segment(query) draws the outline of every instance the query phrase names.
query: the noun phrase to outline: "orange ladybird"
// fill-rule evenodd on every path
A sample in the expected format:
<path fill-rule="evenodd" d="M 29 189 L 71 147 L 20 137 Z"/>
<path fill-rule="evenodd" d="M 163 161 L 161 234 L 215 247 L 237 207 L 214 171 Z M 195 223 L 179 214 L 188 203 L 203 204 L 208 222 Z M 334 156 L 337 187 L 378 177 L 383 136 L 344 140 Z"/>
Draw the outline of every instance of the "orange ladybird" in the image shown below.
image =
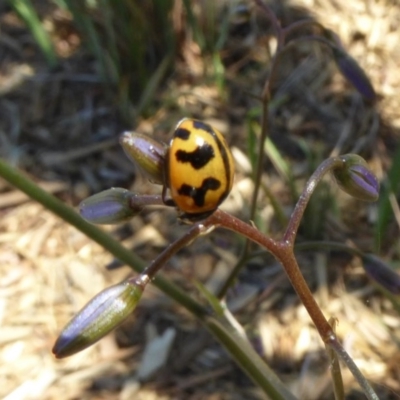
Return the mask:
<path fill-rule="evenodd" d="M 173 202 L 183 214 L 182 217 L 191 220 L 199 220 L 206 217 L 216 210 L 229 193 L 232 187 L 234 172 L 233 157 L 227 144 L 221 133 L 207 124 L 198 120 L 190 119 L 183 119 L 178 123 L 168 149 L 166 161 L 166 183 L 171 195 Z"/>

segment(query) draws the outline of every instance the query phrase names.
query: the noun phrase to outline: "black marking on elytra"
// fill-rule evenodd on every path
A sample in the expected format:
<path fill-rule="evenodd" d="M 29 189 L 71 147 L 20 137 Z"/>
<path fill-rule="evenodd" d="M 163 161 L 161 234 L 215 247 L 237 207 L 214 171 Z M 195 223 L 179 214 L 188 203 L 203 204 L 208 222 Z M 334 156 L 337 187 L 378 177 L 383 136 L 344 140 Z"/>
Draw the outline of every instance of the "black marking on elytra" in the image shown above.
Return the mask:
<path fill-rule="evenodd" d="M 227 185 L 226 189 L 228 189 L 229 183 L 231 180 L 231 175 L 232 173 L 228 155 L 226 146 L 220 139 L 213 128 L 209 125 L 203 122 L 198 120 L 193 120 L 193 126 L 198 129 L 205 131 L 211 135 L 217 145 L 221 155 L 223 161 L 226 180 L 226 185 Z M 224 199 L 227 194 L 226 192 Z"/>
<path fill-rule="evenodd" d="M 215 137 L 216 136 L 215 133 L 214 129 L 209 125 L 203 122 L 198 120 L 194 120 L 193 122 L 193 126 L 194 128 L 208 132 L 210 134 Z"/>
<path fill-rule="evenodd" d="M 198 170 L 202 168 L 209 163 L 211 159 L 215 157 L 214 150 L 212 146 L 206 143 L 201 146 L 199 146 L 194 150 L 190 152 L 185 151 L 181 150 L 176 151 L 175 156 L 178 162 L 186 163 L 190 163 L 194 169 Z"/>
<path fill-rule="evenodd" d="M 226 184 L 225 190 L 223 195 L 223 199 L 221 199 L 221 202 L 227 196 L 229 188 L 230 180 L 231 182 L 233 172 L 231 169 L 231 165 L 229 161 L 229 156 L 227 152 L 230 150 L 225 147 L 227 146 L 222 145 L 221 141 L 217 140 L 219 141 L 217 142 L 223 161 L 225 174 Z"/>
<path fill-rule="evenodd" d="M 190 138 L 191 133 L 188 129 L 180 128 L 179 128 L 175 131 L 174 136 L 175 137 L 179 138 L 183 140 L 188 140 L 189 136 Z"/>
<path fill-rule="evenodd" d="M 178 191 L 179 195 L 187 196 L 193 199 L 196 206 L 203 207 L 205 202 L 205 197 L 208 190 L 217 190 L 221 186 L 221 182 L 214 178 L 207 178 L 203 180 L 201 187 L 195 187 L 185 184 L 184 183 Z"/>

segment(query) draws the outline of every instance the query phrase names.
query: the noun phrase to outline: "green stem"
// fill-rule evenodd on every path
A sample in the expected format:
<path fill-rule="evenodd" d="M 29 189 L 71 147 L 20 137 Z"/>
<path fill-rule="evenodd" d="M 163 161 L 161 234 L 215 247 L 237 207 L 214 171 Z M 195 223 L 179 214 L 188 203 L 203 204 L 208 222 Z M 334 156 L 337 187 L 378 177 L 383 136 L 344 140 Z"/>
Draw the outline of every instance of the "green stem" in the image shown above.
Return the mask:
<path fill-rule="evenodd" d="M 257 159 L 256 173 L 254 179 L 254 190 L 252 196 L 250 210 L 250 220 L 254 220 L 256 211 L 257 200 L 260 189 L 263 169 L 264 153 L 264 146 L 261 144 L 265 142 L 268 132 L 268 100 L 264 99 L 263 103 L 262 126 L 259 142 L 260 144 Z M 236 279 L 240 271 L 244 266 L 249 254 L 251 242 L 246 238 L 240 257 L 238 261 L 225 282 L 218 295 L 219 298 L 223 298 Z"/>
<path fill-rule="evenodd" d="M 372 388 L 369 383 L 363 375 L 353 360 L 345 350 L 341 344 L 337 339 L 335 335 L 333 335 L 330 341 L 327 342 L 327 345 L 331 347 L 347 366 L 352 374 L 356 379 L 363 390 L 365 395 L 366 395 L 368 400 L 379 400 L 379 398 Z"/>
<path fill-rule="evenodd" d="M 108 251 L 121 261 L 126 264 L 139 273 L 143 271 L 145 263 L 133 253 L 125 248 L 108 234 L 95 226 L 87 222 L 73 209 L 69 207 L 53 196 L 40 188 L 30 180 L 19 172 L 11 167 L 4 161 L 0 158 L 0 175 L 14 186 L 20 190 L 71 225 L 75 227 Z M 161 277 L 157 277 L 153 282 L 157 287 L 183 305 L 194 314 L 199 317 L 205 313 L 204 309 L 195 301 L 177 286 Z"/>
<path fill-rule="evenodd" d="M 237 332 L 233 330 L 232 325 L 225 321 L 221 321 L 221 319 L 212 318 L 205 321 L 208 328 L 236 361 L 241 366 L 251 375 L 263 390 L 264 392 L 269 394 L 269 398 L 276 400 L 295 400 L 296 398 L 282 383 L 272 370 L 268 366 L 258 355 L 246 340 Z"/>
<path fill-rule="evenodd" d="M 24 21 L 30 30 L 36 42 L 40 48 L 46 59 L 50 67 L 55 67 L 58 62 L 56 53 L 52 42 L 50 36 L 46 31 L 42 23 L 39 18 L 34 6 L 30 0 L 9 0 L 10 5 L 13 7 L 16 12 Z"/>
<path fill-rule="evenodd" d="M 335 400 L 345 400 L 345 395 L 342 376 L 339 360 L 337 354 L 332 347 L 326 345 L 326 350 L 331 364 L 330 371 L 332 379 L 334 392 Z M 331 317 L 329 320 L 330 325 L 331 325 L 334 332 L 336 333 L 336 329 L 337 321 L 336 319 Z"/>

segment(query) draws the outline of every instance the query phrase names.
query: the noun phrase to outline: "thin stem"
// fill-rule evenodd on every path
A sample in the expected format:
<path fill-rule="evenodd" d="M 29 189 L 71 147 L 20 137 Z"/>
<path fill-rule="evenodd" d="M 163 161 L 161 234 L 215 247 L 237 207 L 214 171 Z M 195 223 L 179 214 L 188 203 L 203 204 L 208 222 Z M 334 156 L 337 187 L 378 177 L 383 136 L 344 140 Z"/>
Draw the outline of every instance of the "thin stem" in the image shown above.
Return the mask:
<path fill-rule="evenodd" d="M 261 133 L 259 141 L 260 142 L 257 160 L 256 173 L 254 179 L 254 190 L 252 196 L 250 210 L 250 220 L 254 220 L 256 211 L 257 200 L 260 189 L 263 169 L 264 153 L 264 143 L 268 134 L 268 118 L 269 114 L 268 107 L 269 102 L 268 98 L 264 98 L 263 102 L 262 125 Z M 240 257 L 234 268 L 218 294 L 218 298 L 223 298 L 236 279 L 240 271 L 243 267 L 247 259 L 250 249 L 251 242 L 246 238 Z"/>
<path fill-rule="evenodd" d="M 295 244 L 294 249 L 295 252 L 306 251 L 310 250 L 327 251 L 338 251 L 343 253 L 347 253 L 351 255 L 360 257 L 361 258 L 365 256 L 365 253 L 355 247 L 338 242 L 330 241 L 309 241 Z M 268 253 L 264 250 L 259 250 L 254 252 L 248 257 L 252 259 L 258 257 L 263 257 Z"/>
<path fill-rule="evenodd" d="M 281 58 L 294 47 L 298 45 L 298 43 L 303 42 L 317 41 L 327 46 L 332 49 L 337 47 L 336 45 L 323 37 L 319 36 L 309 35 L 307 36 L 300 37 L 291 40 L 282 47 L 279 52 L 276 53 L 271 63 L 271 67 L 269 76 L 265 84 L 262 97 L 266 98 L 267 94 L 271 99 L 272 95 L 272 89 L 271 85 L 275 82 L 275 76 L 277 73 Z"/>
<path fill-rule="evenodd" d="M 249 252 L 250 246 L 251 241 L 247 238 L 241 252 L 239 259 L 227 278 L 221 288 L 217 294 L 217 298 L 222 299 L 225 297 L 229 289 L 233 286 L 238 275 L 241 270 L 245 265 L 248 259 Z"/>
<path fill-rule="evenodd" d="M 292 46 L 296 45 L 301 42 L 305 42 L 316 41 L 322 43 L 330 48 L 338 48 L 337 44 L 332 42 L 324 37 L 320 36 L 312 35 L 306 35 L 308 36 L 303 36 L 292 40 L 288 42 L 287 46 Z"/>
<path fill-rule="evenodd" d="M 319 165 L 317 169 L 312 175 L 307 182 L 305 187 L 296 205 L 291 217 L 287 228 L 283 238 L 283 242 L 287 243 L 293 247 L 299 226 L 303 215 L 309 201 L 317 185 L 326 174 L 326 173 L 335 168 L 339 167 L 343 165 L 343 160 L 339 157 L 334 157 L 326 160 L 321 164 Z"/>
<path fill-rule="evenodd" d="M 268 237 L 261 233 L 258 229 L 247 223 L 246 223 L 230 214 L 218 209 L 206 220 L 210 220 L 212 224 L 223 228 L 231 230 L 244 236 L 262 246 L 274 255 L 279 252 L 281 247 L 280 243 Z"/>
<path fill-rule="evenodd" d="M 344 390 L 343 381 L 338 355 L 332 347 L 326 344 L 326 350 L 331 363 L 330 367 L 330 371 L 333 383 L 333 385 L 335 400 L 345 400 L 345 395 Z M 330 317 L 329 322 L 336 334 L 337 319 Z"/>
<path fill-rule="evenodd" d="M 82 232 L 112 254 L 118 259 L 129 266 L 134 270 L 141 273 L 144 268 L 144 262 L 131 251 L 122 246 L 119 242 L 115 240 L 107 233 L 93 225 L 87 222 L 73 209 L 67 206 L 59 200 L 39 187 L 17 170 L 8 165 L 4 160 L 0 159 L 0 175 L 6 180 L 33 199 L 64 220 Z M 177 286 L 159 275 L 152 282 L 165 293 L 178 302 L 182 304 L 197 317 L 201 318 L 205 312 L 204 308 L 190 296 Z"/>
<path fill-rule="evenodd" d="M 363 390 L 368 399 L 369 400 L 379 400 L 379 398 L 369 383 L 363 375 L 353 360 L 346 351 L 335 335 L 332 336 L 327 343 L 336 353 L 342 360 L 346 364 L 350 371 L 356 379 Z"/>
<path fill-rule="evenodd" d="M 274 12 L 261 0 L 255 0 L 255 2 L 264 12 L 270 21 L 272 25 L 276 35 L 277 39 L 277 51 L 281 49 L 283 47 L 284 43 L 284 37 L 282 28 Z"/>
<path fill-rule="evenodd" d="M 269 126 L 269 111 L 270 89 L 270 79 L 268 78 L 265 83 L 262 95 L 263 110 L 262 114 L 261 133 L 259 140 L 259 149 L 257 159 L 256 173 L 254 179 L 254 190 L 252 196 L 250 208 L 250 220 L 254 220 L 256 211 L 257 200 L 260 189 L 264 160 L 264 144 L 268 134 Z M 272 69 L 273 69 L 277 59 L 276 54 L 280 52 L 284 45 L 284 37 L 282 28 L 274 12 L 261 0 L 255 0 L 255 2 L 264 12 L 273 26 L 277 39 L 277 48 L 272 61 Z M 231 273 L 218 294 L 219 299 L 220 298 L 224 297 L 226 293 L 233 283 L 246 261 L 250 250 L 250 242 L 247 238 L 239 259 Z"/>
<path fill-rule="evenodd" d="M 205 318 L 205 322 L 208 328 L 240 366 L 250 373 L 253 379 L 263 390 L 268 395 L 267 399 L 282 400 L 295 400 L 296 398 L 279 379 L 274 372 L 259 356 L 249 342 L 241 336 L 238 332 L 234 330 L 231 324 L 225 319 L 209 318 Z"/>
<path fill-rule="evenodd" d="M 361 258 L 365 256 L 365 253 L 355 247 L 338 242 L 328 241 L 309 241 L 294 245 L 294 250 L 297 251 L 317 250 L 319 251 L 323 250 L 328 251 L 336 251 L 348 253 L 354 256 L 357 256 Z"/>
<path fill-rule="evenodd" d="M 338 340 L 335 333 L 316 302 L 300 270 L 296 259 L 293 252 L 293 246 L 291 242 L 286 240 L 278 242 L 265 236 L 252 226 L 218 209 L 210 218 L 214 224 L 241 234 L 270 251 L 282 265 L 292 285 L 315 325 L 318 331 L 320 336 L 325 343 L 333 348 L 346 364 L 357 380 L 365 392 L 369 400 L 378 400 L 377 396 L 368 382 Z M 314 185 L 321 179 L 325 172 L 331 168 L 336 164 L 337 158 L 323 162 L 320 173 L 313 177 Z M 299 211 L 308 203 L 305 202 L 303 207 L 300 207 L 297 215 L 303 214 Z"/>
<path fill-rule="evenodd" d="M 264 99 L 263 106 L 261 132 L 259 140 L 259 146 L 257 158 L 257 162 L 256 171 L 254 179 L 254 190 L 252 196 L 250 208 L 250 220 L 254 220 L 255 216 L 258 195 L 260 190 L 262 173 L 263 173 L 264 153 L 264 143 L 268 135 L 268 127 L 269 123 L 268 118 L 269 114 L 268 105 L 268 100 Z"/>
<path fill-rule="evenodd" d="M 319 27 L 322 31 L 326 31 L 326 28 L 320 23 L 315 20 L 315 19 L 310 18 L 308 19 L 303 19 L 295 22 L 284 28 L 283 29 L 283 36 L 285 40 L 287 39 L 288 35 L 292 34 L 296 31 L 303 28 L 314 25 L 315 26 Z"/>
<path fill-rule="evenodd" d="M 170 259 L 180 250 L 185 247 L 189 245 L 196 239 L 200 236 L 210 233 L 216 227 L 209 218 L 200 223 L 197 223 L 190 228 L 184 235 L 172 243 L 168 246 L 159 254 L 155 260 L 144 269 L 143 274 L 149 276 L 152 280 L 159 271 L 166 263 Z"/>
<path fill-rule="evenodd" d="M 165 205 L 161 195 L 144 195 L 135 193 L 131 193 L 131 195 L 129 199 L 129 206 L 134 209 L 136 209 L 139 207 L 159 205 Z"/>
<path fill-rule="evenodd" d="M 315 300 L 301 272 L 295 258 L 291 244 L 285 241 L 277 242 L 269 238 L 264 235 L 254 227 L 240 220 L 235 217 L 220 210 L 218 210 L 208 219 L 212 219 L 216 225 L 239 233 L 254 242 L 262 246 L 272 253 L 278 261 L 280 261 L 291 283 L 308 312 L 319 332 L 321 337 L 324 341 L 329 339 L 333 334 L 331 326 L 325 318 Z"/>

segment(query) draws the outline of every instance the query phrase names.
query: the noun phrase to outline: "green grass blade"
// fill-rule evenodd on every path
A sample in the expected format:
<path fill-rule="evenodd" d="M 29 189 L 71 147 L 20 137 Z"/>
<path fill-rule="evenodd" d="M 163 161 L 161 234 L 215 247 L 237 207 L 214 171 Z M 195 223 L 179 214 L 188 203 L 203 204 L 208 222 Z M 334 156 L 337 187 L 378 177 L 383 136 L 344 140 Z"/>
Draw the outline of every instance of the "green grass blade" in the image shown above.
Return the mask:
<path fill-rule="evenodd" d="M 198 21 L 194 13 L 193 12 L 191 2 L 190 0 L 183 0 L 184 5 L 186 10 L 189 25 L 193 33 L 193 35 L 194 39 L 199 46 L 202 51 L 205 49 L 206 44 L 206 40 L 204 35 L 199 26 Z"/>
<path fill-rule="evenodd" d="M 153 99 L 156 93 L 171 64 L 172 59 L 168 54 L 161 63 L 148 82 L 141 96 L 137 109 L 137 114 L 142 114 L 147 108 Z"/>
<path fill-rule="evenodd" d="M 9 0 L 10 5 L 14 8 L 15 11 L 25 23 L 31 32 L 37 44 L 40 48 L 48 63 L 50 67 L 56 66 L 58 62 L 57 57 L 50 37 L 44 28 L 33 5 L 30 0 Z"/>
<path fill-rule="evenodd" d="M 387 228 L 389 222 L 392 217 L 393 219 L 393 211 L 390 202 L 390 197 L 393 193 L 396 197 L 400 190 L 400 147 L 399 145 L 394 156 L 392 165 L 388 174 L 388 179 L 387 183 L 383 188 L 382 192 L 380 196 L 378 207 L 378 216 L 375 233 L 375 246 L 378 251 L 380 247 L 381 240 L 385 240 L 385 232 Z"/>

